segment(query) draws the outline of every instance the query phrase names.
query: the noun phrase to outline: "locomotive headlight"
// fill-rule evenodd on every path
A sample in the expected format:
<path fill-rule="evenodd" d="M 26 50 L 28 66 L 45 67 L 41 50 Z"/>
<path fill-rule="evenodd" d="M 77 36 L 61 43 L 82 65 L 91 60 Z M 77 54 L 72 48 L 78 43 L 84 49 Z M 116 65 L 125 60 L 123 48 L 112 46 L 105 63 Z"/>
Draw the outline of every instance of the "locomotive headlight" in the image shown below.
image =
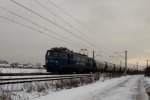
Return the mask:
<path fill-rule="evenodd" d="M 59 61 L 55 61 L 56 65 L 58 62 Z"/>

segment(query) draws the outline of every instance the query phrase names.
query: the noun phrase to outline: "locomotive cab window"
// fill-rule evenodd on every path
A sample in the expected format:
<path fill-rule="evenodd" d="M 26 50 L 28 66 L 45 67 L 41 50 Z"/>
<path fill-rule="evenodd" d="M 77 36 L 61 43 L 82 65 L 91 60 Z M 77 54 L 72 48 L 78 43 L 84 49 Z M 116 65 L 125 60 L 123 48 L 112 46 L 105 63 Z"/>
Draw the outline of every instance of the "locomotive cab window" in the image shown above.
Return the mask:
<path fill-rule="evenodd" d="M 64 53 L 62 52 L 60 52 L 56 51 L 58 52 L 54 51 L 48 51 L 46 56 L 49 57 L 64 57 Z"/>

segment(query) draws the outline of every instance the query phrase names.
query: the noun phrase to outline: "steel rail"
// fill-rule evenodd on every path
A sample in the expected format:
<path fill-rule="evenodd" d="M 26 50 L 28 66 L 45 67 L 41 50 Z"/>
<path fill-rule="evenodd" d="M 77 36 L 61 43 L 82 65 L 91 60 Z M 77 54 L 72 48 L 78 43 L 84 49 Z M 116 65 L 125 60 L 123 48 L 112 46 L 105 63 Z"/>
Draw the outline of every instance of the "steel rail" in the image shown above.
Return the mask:
<path fill-rule="evenodd" d="M 26 78 L 28 77 L 22 78 L 7 78 L 1 77 L 0 81 L 0 85 L 10 84 L 23 83 L 31 82 L 44 81 L 51 81 L 55 80 L 70 79 L 80 78 L 91 77 L 95 75 L 93 74 L 88 74 L 84 75 L 83 73 L 83 75 L 79 74 L 80 75 L 74 74 L 72 75 L 60 75 L 56 76 L 42 77 L 32 77 Z"/>
<path fill-rule="evenodd" d="M 66 76 L 69 75 L 67 76 L 74 75 L 72 76 L 79 75 L 92 75 L 90 74 L 60 74 L 46 73 L 0 73 L 0 76 L 27 76 L 34 75 L 32 76 L 41 75 L 51 75 L 62 76 Z"/>
<path fill-rule="evenodd" d="M 42 79 L 49 78 L 62 78 L 71 77 L 75 77 L 77 76 L 52 76 L 50 77 L 36 77 L 22 78 L 1 78 L 0 81 L 4 81 L 15 80 L 23 80 L 36 79 L 40 79 L 44 78 Z M 80 77 L 89 76 L 93 76 L 91 75 L 79 75 L 76 77 Z"/>

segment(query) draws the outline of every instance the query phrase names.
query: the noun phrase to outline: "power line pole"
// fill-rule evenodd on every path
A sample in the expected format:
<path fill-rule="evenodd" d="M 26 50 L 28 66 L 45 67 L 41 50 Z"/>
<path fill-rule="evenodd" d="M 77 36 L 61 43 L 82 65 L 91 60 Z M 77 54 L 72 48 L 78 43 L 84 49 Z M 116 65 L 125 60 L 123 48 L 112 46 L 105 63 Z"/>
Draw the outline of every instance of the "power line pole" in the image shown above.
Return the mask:
<path fill-rule="evenodd" d="M 148 61 L 150 60 L 146 60 L 147 62 L 147 69 L 149 65 L 148 66 Z"/>
<path fill-rule="evenodd" d="M 113 52 L 115 53 L 119 55 L 119 56 L 124 58 L 125 60 L 125 69 L 124 73 L 126 76 L 127 70 L 127 50 L 124 52 Z M 125 56 L 120 55 L 119 53 L 125 53 Z"/>
<path fill-rule="evenodd" d="M 125 51 L 125 70 L 124 74 L 126 75 L 127 71 L 127 51 Z"/>
<path fill-rule="evenodd" d="M 95 58 L 94 54 L 96 53 L 93 51 L 93 60 Z"/>
<path fill-rule="evenodd" d="M 146 77 L 148 73 L 148 69 L 149 63 L 148 65 L 149 61 L 148 63 L 149 60 L 146 60 L 147 64 L 146 68 L 145 69 L 145 75 Z"/>

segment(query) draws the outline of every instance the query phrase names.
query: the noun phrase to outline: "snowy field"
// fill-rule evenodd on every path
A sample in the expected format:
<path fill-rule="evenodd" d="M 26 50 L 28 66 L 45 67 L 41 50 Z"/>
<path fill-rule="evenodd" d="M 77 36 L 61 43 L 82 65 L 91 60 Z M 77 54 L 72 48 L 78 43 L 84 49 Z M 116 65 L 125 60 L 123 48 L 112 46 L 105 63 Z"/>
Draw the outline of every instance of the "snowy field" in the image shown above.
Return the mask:
<path fill-rule="evenodd" d="M 45 73 L 46 71 L 46 69 L 28 69 L 14 68 L 0 68 L 0 73 Z"/>
<path fill-rule="evenodd" d="M 95 83 L 89 85 L 78 87 L 79 88 L 68 89 L 56 92 L 52 92 L 45 96 L 43 96 L 32 100 L 121 100 L 149 100 L 146 92 L 144 86 L 145 85 L 144 80 L 145 79 L 144 76 L 137 75 L 135 76 L 124 76 L 120 78 L 115 78 L 104 81 L 98 81 Z"/>

